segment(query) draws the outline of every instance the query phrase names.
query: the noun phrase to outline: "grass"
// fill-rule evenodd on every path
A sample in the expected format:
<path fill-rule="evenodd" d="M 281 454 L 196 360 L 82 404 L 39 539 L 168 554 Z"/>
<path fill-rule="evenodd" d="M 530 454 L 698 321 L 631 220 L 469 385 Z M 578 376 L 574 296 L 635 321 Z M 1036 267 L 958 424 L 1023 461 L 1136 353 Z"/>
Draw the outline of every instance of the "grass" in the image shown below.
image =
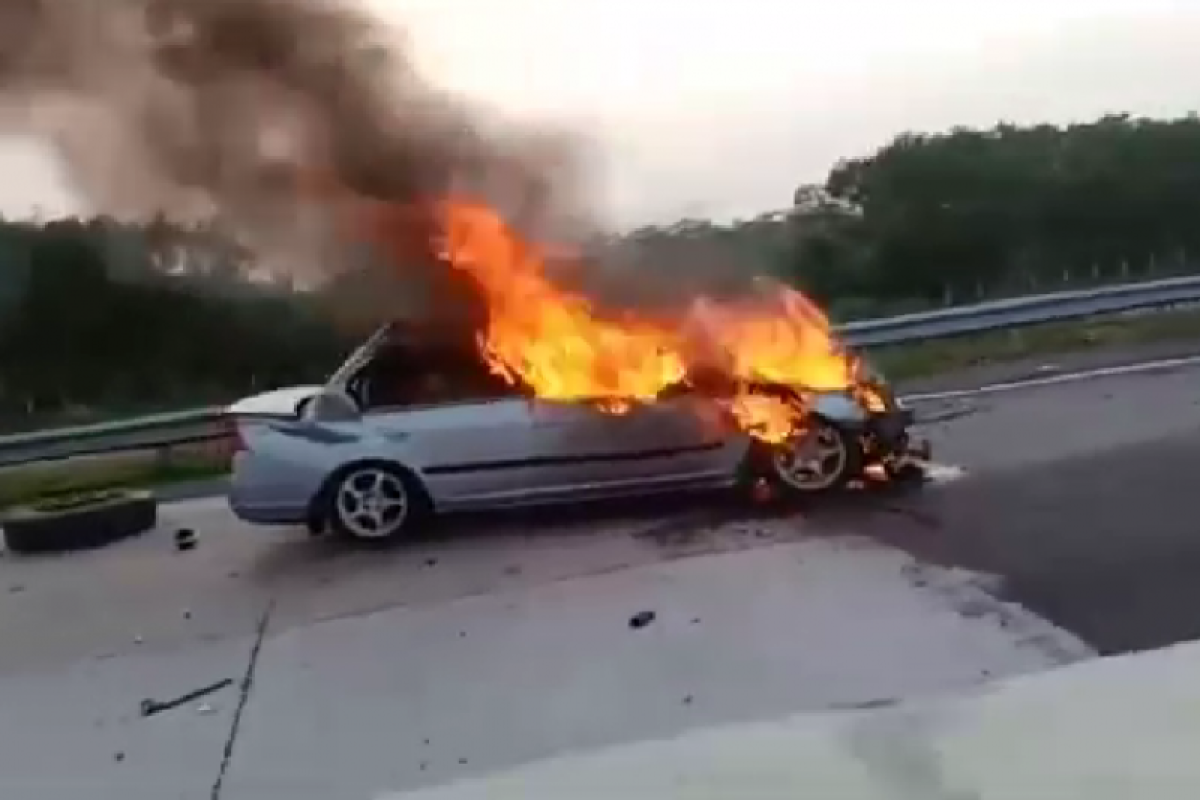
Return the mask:
<path fill-rule="evenodd" d="M 1200 311 L 1186 310 L 1134 316 L 1114 316 L 1090 320 L 1049 324 L 908 345 L 899 345 L 872 351 L 871 360 L 893 381 L 931 377 L 981 365 L 1008 362 L 1038 356 L 1177 341 L 1195 340 L 1200 348 Z"/>
<path fill-rule="evenodd" d="M 0 509 L 49 498 L 108 489 L 157 487 L 220 477 L 228 471 L 228 456 L 217 447 L 192 445 L 161 452 L 144 451 L 111 455 L 84 457 L 54 462 L 39 462 L 0 470 Z"/>
<path fill-rule="evenodd" d="M 934 376 L 985 364 L 999 363 L 1044 355 L 1173 341 L 1195 340 L 1200 346 L 1200 311 L 1190 310 L 1147 315 L 1102 318 L 1081 322 L 1052 324 L 874 350 L 871 359 L 894 381 Z M 228 455 L 220 445 L 189 445 L 158 453 L 148 451 L 81 458 L 0 469 L 0 508 L 75 493 L 117 488 L 147 488 L 219 477 L 227 473 Z"/>

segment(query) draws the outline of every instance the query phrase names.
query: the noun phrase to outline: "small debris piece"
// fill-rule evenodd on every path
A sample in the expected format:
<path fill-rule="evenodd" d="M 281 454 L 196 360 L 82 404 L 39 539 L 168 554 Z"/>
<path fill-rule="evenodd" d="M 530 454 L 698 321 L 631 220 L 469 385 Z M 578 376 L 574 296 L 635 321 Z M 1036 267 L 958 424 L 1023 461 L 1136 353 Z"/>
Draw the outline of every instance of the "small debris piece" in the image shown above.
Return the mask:
<path fill-rule="evenodd" d="M 182 614 L 184 619 L 192 619 L 192 613 L 190 609 L 184 609 Z"/>
<path fill-rule="evenodd" d="M 429 763 L 425 761 L 421 761 L 419 767 L 420 771 L 425 771 L 427 768 L 428 764 Z"/>
<path fill-rule="evenodd" d="M 125 758 L 125 753 L 122 751 L 117 751 L 114 755 L 114 761 L 118 762 L 123 762 Z"/>
<path fill-rule="evenodd" d="M 133 639 L 134 644 L 138 644 L 138 645 L 142 644 L 144 640 L 141 635 L 135 635 Z"/>
<path fill-rule="evenodd" d="M 655 612 L 651 611 L 642 611 L 632 616 L 629 621 L 629 626 L 634 629 L 639 629 L 645 627 L 655 620 L 656 616 Z"/>
<path fill-rule="evenodd" d="M 192 550 L 196 547 L 197 542 L 197 538 L 194 530 L 189 528 L 179 528 L 175 534 L 175 543 L 177 551 L 184 552 Z"/>
<path fill-rule="evenodd" d="M 683 698 L 683 704 L 688 705 L 692 704 L 693 700 L 693 695 L 688 695 Z"/>
<path fill-rule="evenodd" d="M 196 709 L 198 714 L 205 715 L 210 715 L 216 712 L 216 708 L 209 704 L 201 704 Z"/>
<path fill-rule="evenodd" d="M 467 765 L 468 761 L 466 758 L 459 758 L 457 762 L 461 765 Z"/>
<path fill-rule="evenodd" d="M 697 617 L 691 620 L 691 624 L 696 625 L 694 624 L 698 624 L 701 622 L 701 618 Z"/>
<path fill-rule="evenodd" d="M 11 594 L 16 594 L 21 593 L 25 591 L 25 586 L 21 584 L 13 584 L 8 587 L 8 592 Z"/>
<path fill-rule="evenodd" d="M 426 558 L 424 564 L 428 567 L 432 567 L 437 565 L 438 561 L 436 558 Z"/>
<path fill-rule="evenodd" d="M 215 692 L 232 684 L 233 680 L 228 678 L 198 689 L 176 698 L 165 701 L 159 701 L 149 698 L 143 699 L 140 705 L 141 715 L 146 717 L 175 708 Z"/>

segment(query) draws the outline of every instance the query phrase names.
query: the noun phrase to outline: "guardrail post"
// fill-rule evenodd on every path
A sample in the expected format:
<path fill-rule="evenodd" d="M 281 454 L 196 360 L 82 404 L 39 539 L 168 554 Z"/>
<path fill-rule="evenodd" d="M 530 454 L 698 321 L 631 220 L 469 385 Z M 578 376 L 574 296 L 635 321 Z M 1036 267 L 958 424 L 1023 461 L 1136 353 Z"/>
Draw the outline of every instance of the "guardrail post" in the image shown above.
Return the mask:
<path fill-rule="evenodd" d="M 155 455 L 154 459 L 156 471 L 161 472 L 166 470 L 172 465 L 174 453 L 172 445 L 159 446 L 155 451 Z"/>

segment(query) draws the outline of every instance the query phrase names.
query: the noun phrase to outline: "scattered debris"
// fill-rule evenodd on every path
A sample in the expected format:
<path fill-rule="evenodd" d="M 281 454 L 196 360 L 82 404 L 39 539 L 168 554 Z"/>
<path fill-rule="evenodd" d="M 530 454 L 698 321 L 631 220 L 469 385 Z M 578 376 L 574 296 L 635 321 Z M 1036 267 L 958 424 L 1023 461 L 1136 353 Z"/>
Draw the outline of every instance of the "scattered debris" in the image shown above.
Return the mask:
<path fill-rule="evenodd" d="M 183 552 L 193 550 L 196 546 L 197 542 L 197 538 L 194 530 L 189 528 L 179 528 L 175 534 L 175 546 L 178 551 Z"/>
<path fill-rule="evenodd" d="M 172 709 L 213 693 L 233 684 L 233 680 L 228 678 L 195 690 L 179 697 L 165 701 L 158 701 L 148 697 L 142 701 L 140 708 L 142 717 L 146 717 Z"/>
<path fill-rule="evenodd" d="M 634 629 L 639 629 L 645 627 L 655 620 L 656 616 L 655 612 L 651 611 L 642 611 L 632 616 L 629 621 L 629 626 Z"/>

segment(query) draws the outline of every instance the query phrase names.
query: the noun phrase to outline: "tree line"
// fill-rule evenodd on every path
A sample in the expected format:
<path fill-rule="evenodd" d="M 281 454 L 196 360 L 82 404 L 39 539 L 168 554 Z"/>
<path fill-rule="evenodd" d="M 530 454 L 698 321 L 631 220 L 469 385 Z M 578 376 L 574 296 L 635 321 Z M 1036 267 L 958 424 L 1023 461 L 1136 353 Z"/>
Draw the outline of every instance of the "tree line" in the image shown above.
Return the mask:
<path fill-rule="evenodd" d="M 901 134 L 872 154 L 834 164 L 824 183 L 800 185 L 789 209 L 731 223 L 691 220 L 629 232 L 605 244 L 631 254 L 648 280 L 676 275 L 682 280 L 713 265 L 717 276 L 767 272 L 807 290 L 843 320 L 1077 285 L 1192 272 L 1200 239 L 1200 117 L 1154 120 L 1119 115 L 1067 126 L 1001 124 L 987 130 L 957 129 L 942 134 Z M 137 224 L 100 217 L 46 222 L 0 221 L 0 430 L 225 400 L 255 389 L 321 379 L 363 332 L 335 314 L 332 295 L 374 297 L 370 281 L 307 292 L 250 279 L 251 254 L 214 226 L 175 226 L 162 219 Z"/>

